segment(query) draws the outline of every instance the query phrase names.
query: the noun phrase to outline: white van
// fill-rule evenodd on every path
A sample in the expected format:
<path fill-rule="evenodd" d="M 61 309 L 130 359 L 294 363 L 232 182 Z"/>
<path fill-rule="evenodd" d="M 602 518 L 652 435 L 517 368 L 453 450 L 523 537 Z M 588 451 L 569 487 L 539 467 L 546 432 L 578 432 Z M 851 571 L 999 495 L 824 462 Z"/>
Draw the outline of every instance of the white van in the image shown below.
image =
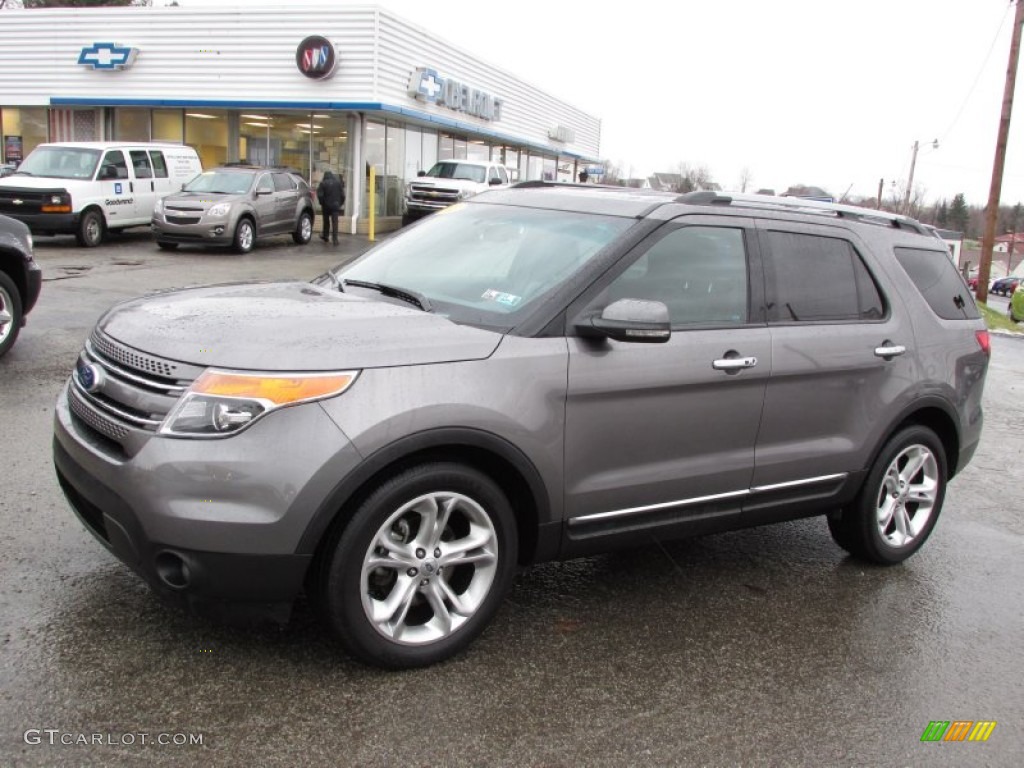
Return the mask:
<path fill-rule="evenodd" d="M 24 160 L 13 174 L 0 179 L 0 212 L 26 223 L 34 235 L 74 234 L 81 246 L 93 247 L 101 243 L 107 231 L 149 225 L 156 200 L 179 190 L 202 170 L 200 159 L 193 147 L 172 143 L 83 142 L 58 142 L 38 145 Z"/>

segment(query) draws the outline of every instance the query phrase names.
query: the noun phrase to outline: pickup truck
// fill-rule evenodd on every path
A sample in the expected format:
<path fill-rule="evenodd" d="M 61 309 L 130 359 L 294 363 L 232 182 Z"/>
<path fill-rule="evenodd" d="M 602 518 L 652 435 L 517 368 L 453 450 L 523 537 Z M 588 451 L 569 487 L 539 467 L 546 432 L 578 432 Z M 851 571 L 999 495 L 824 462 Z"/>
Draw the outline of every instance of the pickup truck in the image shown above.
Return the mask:
<path fill-rule="evenodd" d="M 439 161 L 428 171 L 420 171 L 416 180 L 407 183 L 405 192 L 406 210 L 403 216 L 403 226 L 431 213 L 444 208 L 495 186 L 508 186 L 511 182 L 509 171 L 503 166 L 494 162 L 452 159 Z"/>

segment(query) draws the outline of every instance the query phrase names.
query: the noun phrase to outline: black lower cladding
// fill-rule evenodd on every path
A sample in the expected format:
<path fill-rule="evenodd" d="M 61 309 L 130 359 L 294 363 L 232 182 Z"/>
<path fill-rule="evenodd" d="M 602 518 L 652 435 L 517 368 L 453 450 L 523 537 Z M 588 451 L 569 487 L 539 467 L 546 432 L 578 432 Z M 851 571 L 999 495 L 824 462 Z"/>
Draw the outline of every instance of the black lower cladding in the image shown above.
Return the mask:
<path fill-rule="evenodd" d="M 131 507 L 116 492 L 90 477 L 55 437 L 53 451 L 58 480 L 72 508 L 90 532 L 114 554 L 140 576 L 160 595 L 187 606 L 200 614 L 245 621 L 258 620 L 287 621 L 293 602 L 302 590 L 303 580 L 312 560 L 312 555 L 254 555 L 193 550 L 149 540 Z M 175 565 L 175 577 L 167 581 L 166 563 Z M 158 571 L 158 563 L 164 564 L 164 579 Z"/>

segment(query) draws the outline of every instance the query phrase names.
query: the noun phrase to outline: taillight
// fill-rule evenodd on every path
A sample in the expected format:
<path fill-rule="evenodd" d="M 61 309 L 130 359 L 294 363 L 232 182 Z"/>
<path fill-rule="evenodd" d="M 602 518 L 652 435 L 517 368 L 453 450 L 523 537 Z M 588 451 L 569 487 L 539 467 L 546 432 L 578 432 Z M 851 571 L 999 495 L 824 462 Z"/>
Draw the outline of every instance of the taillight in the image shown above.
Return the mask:
<path fill-rule="evenodd" d="M 991 344 L 989 332 L 986 330 L 981 330 L 975 332 L 976 339 L 983 352 L 989 357 L 991 354 Z"/>

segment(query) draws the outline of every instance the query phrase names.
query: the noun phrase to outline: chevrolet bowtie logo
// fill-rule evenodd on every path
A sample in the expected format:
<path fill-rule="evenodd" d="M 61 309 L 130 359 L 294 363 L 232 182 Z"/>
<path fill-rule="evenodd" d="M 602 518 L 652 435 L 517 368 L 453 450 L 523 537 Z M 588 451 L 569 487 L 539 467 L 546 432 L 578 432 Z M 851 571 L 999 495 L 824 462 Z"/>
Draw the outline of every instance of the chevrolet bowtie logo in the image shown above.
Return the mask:
<path fill-rule="evenodd" d="M 89 66 L 94 69 L 107 70 L 122 70 L 130 67 L 138 53 L 138 49 L 128 46 L 122 46 L 115 43 L 101 42 L 81 49 L 78 64 Z"/>

